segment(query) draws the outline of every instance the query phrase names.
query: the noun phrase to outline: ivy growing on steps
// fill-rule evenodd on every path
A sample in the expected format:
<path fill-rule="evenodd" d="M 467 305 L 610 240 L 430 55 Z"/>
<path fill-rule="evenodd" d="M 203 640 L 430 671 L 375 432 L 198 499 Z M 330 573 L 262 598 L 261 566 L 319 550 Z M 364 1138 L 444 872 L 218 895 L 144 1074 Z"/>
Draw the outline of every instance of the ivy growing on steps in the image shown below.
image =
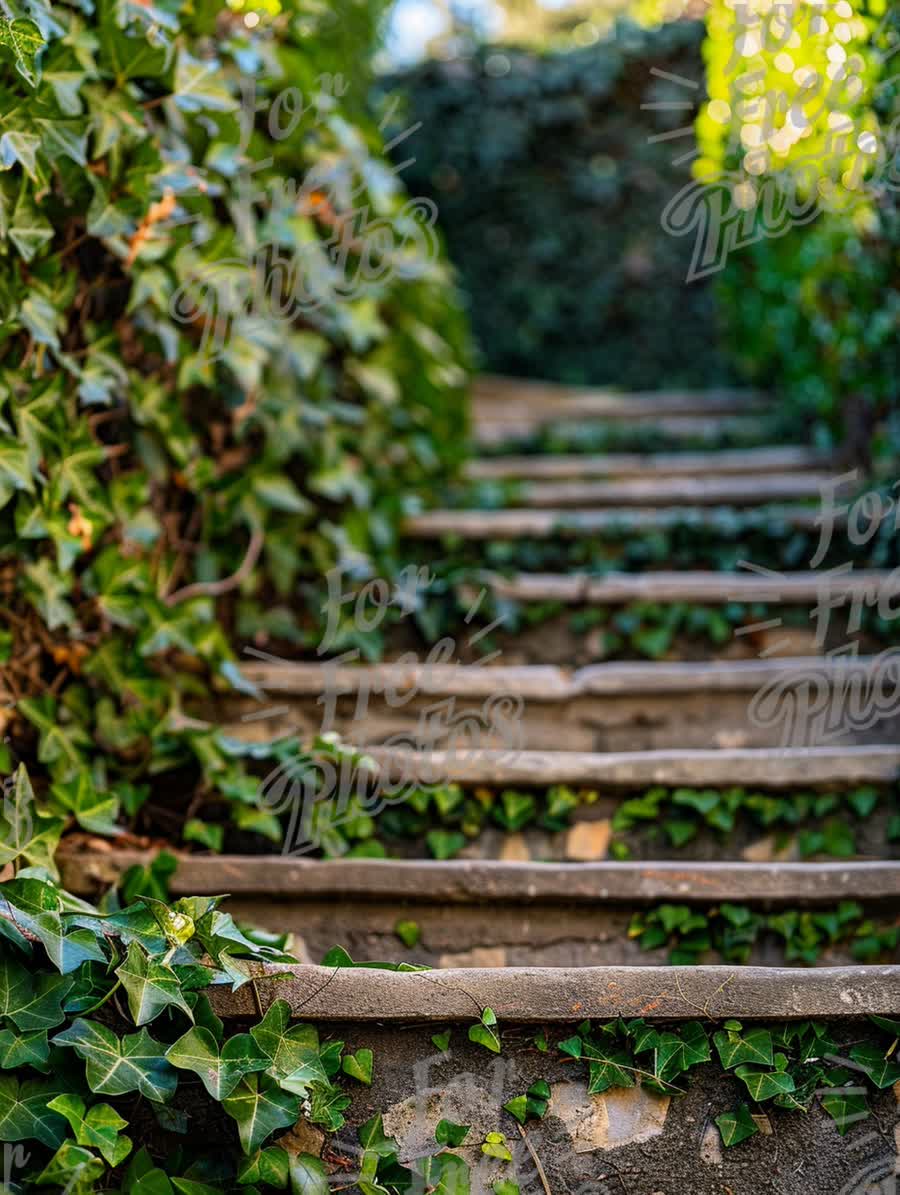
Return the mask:
<path fill-rule="evenodd" d="M 694 908 L 687 905 L 664 904 L 633 916 L 628 932 L 645 951 L 670 946 L 668 960 L 672 965 L 689 965 L 706 961 L 712 953 L 719 955 L 725 962 L 749 963 L 752 951 L 766 939 L 772 939 L 783 949 L 785 960 L 790 963 L 815 964 L 826 949 L 834 947 L 848 948 L 856 961 L 870 963 L 895 956 L 900 940 L 900 923 L 875 919 L 866 915 L 860 903 L 847 900 L 832 908 L 817 910 L 788 909 L 777 913 L 762 913 L 739 904 L 724 902 L 712 909 Z"/>

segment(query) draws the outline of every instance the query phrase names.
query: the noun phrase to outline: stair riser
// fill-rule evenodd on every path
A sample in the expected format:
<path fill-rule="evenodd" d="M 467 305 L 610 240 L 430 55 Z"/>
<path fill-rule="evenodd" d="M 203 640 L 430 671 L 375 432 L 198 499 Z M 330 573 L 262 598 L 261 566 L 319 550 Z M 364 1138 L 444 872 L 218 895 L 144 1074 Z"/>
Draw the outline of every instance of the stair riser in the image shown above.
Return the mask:
<path fill-rule="evenodd" d="M 238 921 L 278 932 L 292 931 L 302 943 L 306 961 L 319 962 L 334 945 L 343 945 L 356 961 L 399 960 L 441 968 L 494 967 L 533 967 L 662 966 L 668 961 L 669 949 L 644 950 L 627 935 L 632 916 L 641 906 L 501 905 L 442 907 L 410 901 L 383 901 L 365 898 L 357 900 L 313 901 L 303 900 L 231 898 L 225 907 Z M 767 934 L 751 954 L 748 963 L 761 966 L 799 966 L 786 960 L 783 947 L 775 936 Z M 848 943 L 824 949 L 815 964 L 825 967 L 855 963 Z M 406 948 L 394 933 L 397 923 L 412 920 L 418 925 L 422 938 L 413 949 Z M 892 923 L 891 901 L 865 906 L 878 925 Z M 715 964 L 723 961 L 712 951 L 700 961 Z"/>
<path fill-rule="evenodd" d="M 592 695 L 544 704 L 529 698 L 513 720 L 485 717 L 485 698 L 457 696 L 449 709 L 455 719 L 468 718 L 470 730 L 431 731 L 437 698 L 418 695 L 396 710 L 386 706 L 374 695 L 361 705 L 356 696 L 335 699 L 332 714 L 314 697 L 273 694 L 272 717 L 248 722 L 243 718 L 260 712 L 256 702 L 227 703 L 221 713 L 223 730 L 228 734 L 257 741 L 294 733 L 307 743 L 324 729 L 337 731 L 345 740 L 359 746 L 390 745 L 437 747 L 464 755 L 476 747 L 512 751 L 520 749 L 589 752 L 650 751 L 669 747 L 706 748 L 870 745 L 897 740 L 900 735 L 900 710 L 890 711 L 872 725 L 855 730 L 841 728 L 847 724 L 837 703 L 826 717 L 793 716 L 790 697 L 776 709 L 766 706 L 766 725 L 751 718 L 752 692 L 696 692 Z"/>
<path fill-rule="evenodd" d="M 439 1027 L 380 1028 L 349 1022 L 329 1026 L 328 1033 L 353 1049 L 371 1048 L 375 1061 L 372 1087 L 355 1086 L 346 1126 L 331 1143 L 338 1153 L 353 1158 L 358 1150 L 356 1130 L 369 1118 L 381 1112 L 386 1133 L 398 1140 L 401 1161 L 437 1151 L 433 1134 L 440 1119 L 470 1126 L 468 1137 L 455 1151 L 471 1166 L 471 1195 L 491 1195 L 492 1184 L 503 1178 L 516 1182 L 522 1195 L 542 1195 L 545 1190 L 524 1140 L 503 1105 L 541 1078 L 550 1083 L 552 1098 L 544 1120 L 527 1122 L 526 1132 L 553 1195 L 650 1195 L 657 1192 L 669 1195 L 759 1195 L 763 1189 L 777 1195 L 862 1195 L 864 1191 L 888 1192 L 893 1187 L 860 1185 L 866 1175 L 874 1182 L 889 1182 L 894 1168 L 894 1142 L 873 1134 L 874 1119 L 852 1127 L 846 1137 L 839 1136 L 830 1117 L 817 1105 L 803 1116 L 765 1105 L 767 1135 L 760 1134 L 728 1150 L 721 1148 L 713 1119 L 739 1105 L 744 1085 L 711 1062 L 690 1072 L 686 1094 L 667 1099 L 637 1087 L 591 1096 L 586 1093 L 587 1065 L 533 1048 L 534 1026 L 502 1025 L 503 1053 L 498 1057 L 467 1041 L 465 1026 L 454 1027 L 448 1052 L 438 1052 L 430 1039 Z M 487 1158 L 479 1148 L 488 1132 L 504 1132 L 514 1162 L 505 1163 Z M 889 1089 L 871 1098 L 870 1105 L 880 1124 L 893 1127 L 897 1115 L 895 1094 Z M 836 1024 L 834 1034 L 847 1043 L 852 1035 Z M 353 1170 L 334 1176 L 337 1183 L 352 1182 Z"/>

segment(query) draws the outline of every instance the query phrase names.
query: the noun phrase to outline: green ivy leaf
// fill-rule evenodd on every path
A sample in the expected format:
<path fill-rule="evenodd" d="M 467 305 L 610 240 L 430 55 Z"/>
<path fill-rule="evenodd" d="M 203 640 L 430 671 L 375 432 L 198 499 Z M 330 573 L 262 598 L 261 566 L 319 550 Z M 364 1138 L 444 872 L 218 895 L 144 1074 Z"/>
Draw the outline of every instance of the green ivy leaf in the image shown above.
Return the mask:
<path fill-rule="evenodd" d="M 771 1033 L 767 1029 L 760 1027 L 754 1027 L 743 1033 L 732 1030 L 719 1031 L 714 1036 L 714 1041 L 723 1066 L 728 1070 L 740 1064 L 749 1063 L 765 1066 L 773 1066 L 773 1050 Z"/>
<path fill-rule="evenodd" d="M 103 1103 L 94 1105 L 86 1111 L 84 1102 L 79 1096 L 72 1094 L 63 1094 L 50 1101 L 46 1107 L 66 1117 L 79 1145 L 97 1149 L 111 1166 L 118 1166 L 130 1152 L 132 1143 L 128 1137 L 121 1135 L 120 1130 L 126 1127 L 127 1123 L 110 1105 Z"/>
<path fill-rule="evenodd" d="M 326 1084 L 328 1079 L 321 1060 L 318 1034 L 316 1028 L 307 1024 L 296 1025 L 290 1028 L 291 1010 L 287 1001 L 279 999 L 273 1002 L 260 1023 L 250 1028 L 250 1034 L 258 1048 L 269 1061 L 269 1069 L 284 1089 L 304 1097 L 310 1085 L 316 1082 Z"/>
<path fill-rule="evenodd" d="M 292 1195 L 329 1195 L 331 1189 L 329 1183 L 326 1169 L 320 1159 L 310 1154 L 301 1153 L 291 1158 L 290 1162 L 289 1173 Z"/>
<path fill-rule="evenodd" d="M 49 1057 L 49 1048 L 46 1030 L 34 1030 L 22 1033 L 6 1028 L 0 1032 L 0 1069 L 17 1069 L 29 1066 L 39 1070 L 46 1071 Z"/>
<path fill-rule="evenodd" d="M 881 1089 L 891 1086 L 900 1080 L 900 1063 L 886 1056 L 886 1051 L 870 1042 L 864 1042 L 853 1047 L 850 1051 L 850 1057 L 866 1074 L 875 1085 Z"/>
<path fill-rule="evenodd" d="M 371 1085 L 373 1070 L 373 1052 L 369 1049 L 360 1049 L 354 1054 L 349 1054 L 344 1057 L 342 1063 L 342 1070 L 349 1076 L 368 1086 Z"/>
<path fill-rule="evenodd" d="M 49 1100 L 58 1094 L 59 1088 L 44 1080 L 21 1080 L 16 1076 L 0 1076 L 0 1140 L 10 1142 L 34 1139 L 54 1149 L 60 1145 L 64 1138 L 66 1130 L 65 1119 L 49 1107 Z"/>
<path fill-rule="evenodd" d="M 446 1119 L 441 1119 L 436 1127 L 435 1132 L 435 1141 L 439 1144 L 454 1148 L 461 1145 L 470 1131 L 471 1126 L 457 1124 Z"/>
<path fill-rule="evenodd" d="M 41 973 L 35 976 L 9 958 L 0 958 L 0 1014 L 9 1017 L 20 1031 L 53 1029 L 65 1020 L 62 1003 L 72 987 L 72 979 L 66 976 Z"/>
<path fill-rule="evenodd" d="M 494 1011 L 487 1006 L 482 1012 L 480 1022 L 470 1027 L 468 1031 L 469 1040 L 483 1046 L 491 1052 L 499 1054 L 501 1050 L 501 1044 L 499 1035 L 496 1029 L 497 1019 Z"/>
<path fill-rule="evenodd" d="M 266 1069 L 269 1062 L 249 1034 L 239 1034 L 228 1038 L 222 1047 L 207 1027 L 194 1026 L 166 1050 L 166 1057 L 173 1066 L 196 1073 L 213 1099 L 221 1101 L 231 1094 L 246 1074 Z"/>
<path fill-rule="evenodd" d="M 449 1049 L 449 1045 L 451 1038 L 451 1031 L 448 1030 L 438 1034 L 432 1035 L 431 1040 L 433 1045 L 441 1052 L 445 1052 Z"/>
<path fill-rule="evenodd" d="M 88 1195 L 95 1190 L 95 1183 L 103 1177 L 106 1169 L 102 1161 L 87 1149 L 68 1140 L 63 1143 L 36 1180 L 37 1184 L 53 1186 L 72 1195 Z"/>
<path fill-rule="evenodd" d="M 833 1119 L 840 1135 L 844 1136 L 852 1126 L 869 1117 L 870 1113 L 864 1092 L 859 1087 L 839 1087 L 822 1095 L 821 1100 L 822 1107 Z"/>
<path fill-rule="evenodd" d="M 735 1069 L 735 1074 L 744 1082 L 751 1097 L 757 1102 L 762 1102 L 779 1095 L 783 1095 L 793 1092 L 795 1086 L 793 1077 L 784 1071 L 770 1071 L 758 1070 L 748 1064 L 742 1064 Z"/>
<path fill-rule="evenodd" d="M 193 1021 L 193 1014 L 182 993 L 180 980 L 170 966 L 163 962 L 151 959 L 135 941 L 129 945 L 125 961 L 115 971 L 127 993 L 129 1009 L 136 1026 L 140 1026 L 151 1022 L 167 1007 L 176 1007 Z"/>
<path fill-rule="evenodd" d="M 715 1122 L 719 1129 L 724 1147 L 731 1147 L 745 1140 L 759 1132 L 759 1127 L 753 1118 L 747 1105 L 742 1103 L 734 1112 L 727 1112 L 715 1118 Z"/>
<path fill-rule="evenodd" d="M 289 1156 L 285 1150 L 275 1145 L 261 1150 L 240 1162 L 237 1171 L 237 1181 L 243 1185 L 260 1183 L 282 1189 L 287 1186 L 289 1175 Z"/>
<path fill-rule="evenodd" d="M 120 1039 L 105 1025 L 77 1018 L 69 1028 L 52 1038 L 53 1044 L 72 1047 L 86 1063 L 87 1083 L 94 1093 L 115 1096 L 137 1091 L 147 1099 L 164 1103 L 171 1097 L 177 1087 L 177 1074 L 165 1057 L 165 1048 L 151 1038 L 145 1029 Z"/>
<path fill-rule="evenodd" d="M 245 1154 L 253 1153 L 274 1130 L 294 1124 L 299 1116 L 300 1100 L 298 1096 L 282 1090 L 274 1079 L 253 1073 L 245 1076 L 234 1090 L 221 1102 L 225 1112 L 237 1122 L 240 1141 Z"/>
<path fill-rule="evenodd" d="M 35 60 L 37 55 L 46 43 L 39 27 L 35 22 L 27 18 L 18 18 L 14 19 L 0 18 L 0 44 L 11 51 L 18 72 L 32 88 L 38 82 L 38 73 Z"/>

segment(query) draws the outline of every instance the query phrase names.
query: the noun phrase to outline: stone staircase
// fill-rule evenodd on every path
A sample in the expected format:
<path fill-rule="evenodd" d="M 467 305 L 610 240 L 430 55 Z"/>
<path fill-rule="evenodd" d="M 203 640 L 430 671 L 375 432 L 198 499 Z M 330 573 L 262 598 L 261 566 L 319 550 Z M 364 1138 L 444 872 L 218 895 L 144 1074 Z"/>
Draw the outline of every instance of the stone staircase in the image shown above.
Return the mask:
<path fill-rule="evenodd" d="M 585 1019 L 640 1018 L 676 1028 L 697 1020 L 712 1032 L 728 1019 L 756 1023 L 822 1020 L 846 1049 L 863 1034 L 866 1016 L 900 1014 L 900 968 L 889 946 L 861 965 L 855 947 L 872 927 L 896 927 L 900 908 L 900 868 L 886 828 L 900 770 L 900 708 L 895 665 L 875 652 L 783 655 L 767 640 L 762 654 L 729 659 L 732 643 L 697 659 L 615 660 L 582 666 L 543 657 L 540 629 L 532 633 L 531 663 L 395 661 L 383 664 L 250 662 L 243 671 L 266 697 L 230 699 L 216 714 L 227 734 L 253 741 L 293 732 L 308 741 L 325 726 L 370 753 L 373 776 L 402 776 L 407 784 L 454 783 L 466 794 L 510 788 L 537 796 L 564 784 L 595 794 L 565 828 L 488 831 L 456 857 L 322 860 L 307 855 L 183 857 L 173 881 L 174 894 L 231 893 L 229 908 L 239 920 L 296 934 L 305 960 L 278 981 L 215 994 L 218 1015 L 238 1020 L 275 995 L 288 999 L 295 1013 L 376 1052 L 376 1080 L 348 1115 L 354 1127 L 378 1110 L 405 1158 L 425 1151 L 441 1118 L 507 1134 L 515 1160 L 487 1168 L 476 1146 L 459 1150 L 473 1165 L 473 1191 L 513 1178 L 522 1193 L 678 1195 L 894 1191 L 898 1095 L 888 1087 L 870 1099 L 874 1119 L 838 1131 L 817 1103 L 807 1116 L 754 1106 L 758 1135 L 725 1151 L 712 1119 L 740 1101 L 734 1077 L 709 1067 L 687 1094 L 670 1099 L 636 1086 L 592 1095 L 572 1065 L 534 1046 L 536 1032 L 554 1040 Z M 820 488 L 838 471 L 824 455 L 801 446 L 717 447 L 752 435 L 765 409 L 764 396 L 740 393 L 623 395 L 485 378 L 475 398 L 474 434 L 484 453 L 468 466 L 469 483 L 509 486 L 506 509 L 435 509 L 409 518 L 406 531 L 417 563 L 428 562 L 444 544 L 601 537 L 612 528 L 636 537 L 685 520 L 726 531 L 737 509 L 767 508 L 785 528 L 815 531 Z M 850 857 L 801 856 L 774 835 L 723 832 L 684 844 L 634 838 L 630 859 L 610 857 L 617 811 L 651 787 L 717 794 L 738 789 L 773 798 L 802 793 L 811 801 L 867 786 L 879 800 Z M 487 562 L 478 577 L 499 601 L 563 606 L 759 602 L 781 610 L 816 605 L 823 581 L 817 571 L 500 572 Z M 669 963 L 670 936 L 646 935 L 647 918 L 661 907 L 685 908 L 712 923 L 726 909 L 766 924 L 737 962 L 723 962 L 711 948 L 692 966 Z M 644 426 L 685 449 L 543 456 L 521 451 L 549 423 L 600 420 L 638 436 Z M 775 927 L 793 919 L 822 926 L 852 906 L 859 931 L 829 936 L 815 958 L 792 957 Z M 71 861 L 67 884 L 84 889 L 108 881 L 142 856 L 121 852 Z M 548 1117 L 519 1130 L 500 1105 L 542 1077 L 552 1091 Z M 831 591 L 845 602 L 900 588 L 890 572 L 858 568 L 834 578 Z M 437 968 L 421 973 L 316 966 L 336 942 L 358 962 L 387 960 Z M 500 1022 L 504 1050 L 497 1057 L 467 1039 L 466 1030 L 487 1008 Z M 877 718 L 862 717 L 852 700 L 875 702 Z M 434 740 L 421 740 L 430 718 L 444 729 Z M 435 1049 L 437 1029 L 452 1031 L 450 1047 Z M 397 935 L 401 924 L 415 926 L 414 941 Z"/>

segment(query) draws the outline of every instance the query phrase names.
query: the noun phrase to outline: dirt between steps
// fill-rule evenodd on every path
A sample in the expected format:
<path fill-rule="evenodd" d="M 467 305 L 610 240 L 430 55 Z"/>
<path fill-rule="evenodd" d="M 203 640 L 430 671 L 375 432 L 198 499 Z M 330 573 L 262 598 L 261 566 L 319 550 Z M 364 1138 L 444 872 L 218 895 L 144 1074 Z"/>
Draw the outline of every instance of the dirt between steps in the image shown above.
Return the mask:
<path fill-rule="evenodd" d="M 900 1094 L 888 1089 L 870 1098 L 871 1117 L 850 1127 L 844 1138 L 817 1102 L 807 1115 L 763 1105 L 762 1133 L 729 1149 L 723 1148 L 713 1118 L 736 1108 L 746 1095 L 743 1083 L 709 1063 L 690 1072 L 686 1094 L 666 1099 L 638 1087 L 589 1096 L 586 1089 L 587 1064 L 560 1056 L 551 1043 L 568 1034 L 548 1031 L 551 1050 L 542 1054 L 533 1044 L 536 1027 L 502 1027 L 503 1052 L 497 1057 L 468 1041 L 465 1026 L 453 1026 L 447 1053 L 437 1051 L 430 1037 L 442 1027 L 378 1028 L 349 1024 L 329 1027 L 326 1035 L 344 1040 L 351 1049 L 372 1048 L 375 1060 L 372 1087 L 355 1089 L 345 1128 L 329 1140 L 326 1156 L 336 1152 L 349 1160 L 359 1153 L 355 1129 L 378 1111 L 383 1115 L 385 1132 L 399 1141 L 401 1162 L 435 1151 L 434 1129 L 441 1118 L 472 1127 L 466 1139 L 456 1150 L 471 1166 L 471 1195 L 488 1195 L 499 1178 L 517 1182 L 522 1195 L 739 1195 L 886 1195 L 894 1192 L 900 1124 Z M 537 1079 L 546 1079 L 553 1094 L 545 1119 L 526 1123 L 527 1145 L 502 1103 L 524 1092 Z M 504 1132 L 514 1161 L 507 1164 L 485 1156 L 479 1148 L 488 1132 Z M 848 1046 L 861 1032 L 851 1024 L 834 1030 L 833 1037 Z M 546 1186 L 533 1160 L 536 1154 L 545 1173 Z"/>

